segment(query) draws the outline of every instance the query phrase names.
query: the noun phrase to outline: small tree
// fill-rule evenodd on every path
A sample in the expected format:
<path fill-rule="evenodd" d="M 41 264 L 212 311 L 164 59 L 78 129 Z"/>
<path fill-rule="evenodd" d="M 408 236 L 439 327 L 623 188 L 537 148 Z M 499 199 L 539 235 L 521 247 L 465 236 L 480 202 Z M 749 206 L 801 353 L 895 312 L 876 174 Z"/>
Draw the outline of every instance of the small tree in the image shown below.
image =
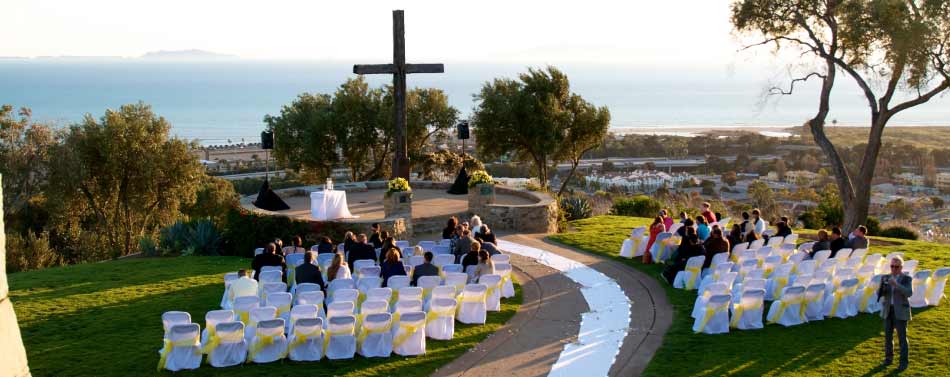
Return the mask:
<path fill-rule="evenodd" d="M 934 196 L 930 198 L 931 204 L 934 209 L 941 209 L 943 208 L 945 203 L 943 199 L 937 196 Z"/>
<path fill-rule="evenodd" d="M 53 131 L 47 126 L 31 122 L 31 110 L 24 108 L 19 110 L 19 119 L 13 115 L 13 106 L 5 105 L 0 108 L 0 173 L 2 177 L 4 222 L 9 226 L 13 224 L 12 219 L 27 207 L 30 200 L 41 194 L 47 181 L 49 156 L 48 152 L 50 147 L 55 141 Z"/>

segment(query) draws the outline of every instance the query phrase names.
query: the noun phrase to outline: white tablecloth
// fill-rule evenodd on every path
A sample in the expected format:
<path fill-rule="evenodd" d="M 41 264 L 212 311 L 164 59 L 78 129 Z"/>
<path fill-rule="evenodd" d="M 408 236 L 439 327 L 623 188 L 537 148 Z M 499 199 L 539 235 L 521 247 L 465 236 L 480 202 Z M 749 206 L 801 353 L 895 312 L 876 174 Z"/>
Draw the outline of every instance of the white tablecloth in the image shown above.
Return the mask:
<path fill-rule="evenodd" d="M 317 220 L 328 220 L 353 217 L 348 209 L 346 195 L 345 191 L 337 190 L 323 191 L 311 192 L 311 216 Z"/>

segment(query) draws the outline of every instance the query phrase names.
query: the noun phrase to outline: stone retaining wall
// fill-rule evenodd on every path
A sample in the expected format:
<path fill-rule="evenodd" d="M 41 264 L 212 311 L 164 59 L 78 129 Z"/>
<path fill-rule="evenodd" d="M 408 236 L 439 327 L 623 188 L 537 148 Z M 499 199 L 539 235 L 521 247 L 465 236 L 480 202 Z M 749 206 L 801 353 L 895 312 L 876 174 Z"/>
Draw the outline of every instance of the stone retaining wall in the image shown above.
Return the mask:
<path fill-rule="evenodd" d="M 485 223 L 489 224 L 493 230 L 506 230 L 527 233 L 557 233 L 558 203 L 550 196 L 543 193 L 515 189 L 503 186 L 497 185 L 494 188 L 496 194 L 503 194 L 517 196 L 536 201 L 534 204 L 516 205 L 489 204 L 475 205 L 470 204 L 469 212 L 477 213 Z"/>

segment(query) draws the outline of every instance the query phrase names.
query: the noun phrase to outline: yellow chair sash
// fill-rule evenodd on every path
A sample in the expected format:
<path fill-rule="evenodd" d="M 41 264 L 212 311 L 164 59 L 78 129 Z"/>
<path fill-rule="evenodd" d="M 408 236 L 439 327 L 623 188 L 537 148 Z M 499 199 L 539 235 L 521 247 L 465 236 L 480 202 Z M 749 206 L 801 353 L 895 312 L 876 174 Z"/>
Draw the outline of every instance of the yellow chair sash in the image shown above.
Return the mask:
<path fill-rule="evenodd" d="M 258 342 L 252 344 L 249 351 L 249 356 L 246 362 L 251 362 L 256 356 L 256 355 L 266 347 L 271 345 L 275 342 L 278 337 L 283 336 L 283 334 L 276 334 L 274 335 L 265 335 L 261 337 Z M 286 357 L 286 347 L 282 352 L 280 358 Z"/>
<path fill-rule="evenodd" d="M 294 336 L 293 340 L 288 347 L 288 353 L 292 351 L 301 345 L 305 344 L 309 339 L 313 337 L 317 337 L 324 333 L 320 330 L 312 333 L 304 333 L 294 330 Z"/>
<path fill-rule="evenodd" d="M 763 277 L 765 278 L 769 278 L 773 272 L 774 271 L 774 267 L 773 266 L 769 266 L 764 269 L 764 272 Z"/>
<path fill-rule="evenodd" d="M 404 332 L 398 335 L 393 341 L 393 347 L 398 348 L 410 338 L 414 334 L 421 328 L 425 326 L 425 322 L 416 325 L 412 325 L 400 323 L 398 327 L 399 330 L 404 330 Z"/>
<path fill-rule="evenodd" d="M 947 278 L 941 279 L 933 279 L 932 277 L 927 279 L 924 298 L 926 299 L 924 300 L 929 300 L 933 291 L 940 280 L 947 280 Z"/>
<path fill-rule="evenodd" d="M 365 300 L 366 300 L 366 294 L 361 291 L 358 291 L 357 303 L 357 307 L 360 307 Z"/>
<path fill-rule="evenodd" d="M 789 279 L 786 275 L 782 277 L 777 277 L 773 279 L 775 284 L 773 293 L 773 297 L 778 298 L 781 296 L 782 289 L 788 284 Z"/>
<path fill-rule="evenodd" d="M 202 353 L 207 354 L 211 353 L 223 342 L 232 343 L 236 343 L 244 340 L 243 334 L 239 332 L 233 332 L 222 335 L 214 334 L 212 335 L 209 333 L 208 343 L 202 348 Z M 210 362 L 210 359 L 206 361 Z"/>
<path fill-rule="evenodd" d="M 431 297 L 431 293 L 433 289 L 432 287 L 425 287 L 423 288 L 422 299 L 424 300 L 427 298 Z"/>
<path fill-rule="evenodd" d="M 168 356 L 174 347 L 182 347 L 197 346 L 199 343 L 199 339 L 197 335 L 196 337 L 173 341 L 166 339 L 164 341 L 164 345 L 160 353 L 160 359 L 157 368 L 160 371 L 166 367 Z M 200 347 L 194 347 L 195 354 L 200 354 L 201 351 Z"/>
<path fill-rule="evenodd" d="M 284 305 L 277 308 L 276 316 L 279 317 L 284 313 L 288 313 L 291 309 L 291 305 L 289 304 L 285 305 Z"/>
<path fill-rule="evenodd" d="M 836 312 L 837 312 L 837 308 L 841 300 L 846 296 L 852 295 L 856 292 L 857 286 L 856 286 L 843 291 L 835 291 L 832 306 L 830 313 L 831 316 L 835 316 Z"/>
<path fill-rule="evenodd" d="M 801 310 L 804 308 L 803 301 L 804 303 L 803 296 L 801 296 L 791 299 L 785 299 L 774 301 L 773 304 L 778 303 L 779 307 L 775 310 L 770 318 L 768 318 L 768 323 L 776 323 L 782 316 L 788 307 L 795 304 L 800 304 L 799 316 L 801 317 L 805 311 Z"/>
<path fill-rule="evenodd" d="M 454 318 L 455 314 L 455 310 L 451 308 L 444 310 L 438 310 L 430 309 L 426 316 L 426 322 L 427 324 L 433 321 L 438 319 L 440 317 L 445 316 Z"/>
<path fill-rule="evenodd" d="M 235 310 L 236 315 L 237 314 L 240 319 L 240 321 L 246 325 L 249 323 L 249 311 L 237 310 Z"/>
<path fill-rule="evenodd" d="M 694 332 L 699 333 L 703 332 L 706 326 L 713 316 L 717 311 L 717 309 L 708 307 L 705 310 L 702 321 L 700 323 L 699 329 Z"/>
<path fill-rule="evenodd" d="M 745 307 L 742 303 L 737 304 L 733 306 L 733 316 L 730 323 L 730 327 L 737 328 L 739 322 L 745 310 L 755 310 L 762 307 L 762 303 L 758 302 L 751 307 L 747 309 Z"/>
<path fill-rule="evenodd" d="M 381 334 L 386 333 L 391 331 L 392 327 L 391 321 L 389 324 L 381 328 L 373 329 L 369 329 L 365 327 L 362 327 L 360 332 L 357 338 L 357 349 L 361 349 L 363 344 L 368 336 L 371 334 Z"/>
<path fill-rule="evenodd" d="M 870 298 L 874 295 L 877 290 L 877 287 L 870 285 L 866 285 L 863 289 L 859 304 L 859 309 L 863 312 L 867 310 L 870 300 Z"/>
<path fill-rule="evenodd" d="M 695 267 L 687 267 L 685 270 L 692 273 L 686 283 L 684 288 L 687 290 L 691 290 L 695 288 L 695 283 L 697 278 L 701 273 L 701 266 L 697 266 Z"/>
<path fill-rule="evenodd" d="M 324 342 L 323 347 L 325 351 L 329 344 L 331 337 L 336 336 L 353 335 L 353 331 L 350 329 L 345 329 L 341 330 L 332 331 L 328 330 L 323 332 L 324 336 Z"/>

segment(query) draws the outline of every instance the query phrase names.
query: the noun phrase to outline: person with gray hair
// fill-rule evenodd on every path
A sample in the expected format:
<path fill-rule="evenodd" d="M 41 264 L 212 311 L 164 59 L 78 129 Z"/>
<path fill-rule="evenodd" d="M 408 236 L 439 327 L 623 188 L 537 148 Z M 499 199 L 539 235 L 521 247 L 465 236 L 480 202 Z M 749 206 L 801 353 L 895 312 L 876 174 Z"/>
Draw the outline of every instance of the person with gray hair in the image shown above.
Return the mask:
<path fill-rule="evenodd" d="M 913 294 L 912 277 L 902 272 L 903 259 L 895 256 L 890 262 L 890 274 L 883 276 L 878 291 L 879 301 L 882 305 L 881 316 L 884 321 L 885 345 L 884 344 L 885 359 L 881 366 L 883 368 L 890 365 L 893 360 L 893 331 L 897 330 L 900 352 L 900 359 L 898 371 L 906 370 L 908 366 L 908 356 L 907 325 L 912 316 L 908 300 Z"/>

